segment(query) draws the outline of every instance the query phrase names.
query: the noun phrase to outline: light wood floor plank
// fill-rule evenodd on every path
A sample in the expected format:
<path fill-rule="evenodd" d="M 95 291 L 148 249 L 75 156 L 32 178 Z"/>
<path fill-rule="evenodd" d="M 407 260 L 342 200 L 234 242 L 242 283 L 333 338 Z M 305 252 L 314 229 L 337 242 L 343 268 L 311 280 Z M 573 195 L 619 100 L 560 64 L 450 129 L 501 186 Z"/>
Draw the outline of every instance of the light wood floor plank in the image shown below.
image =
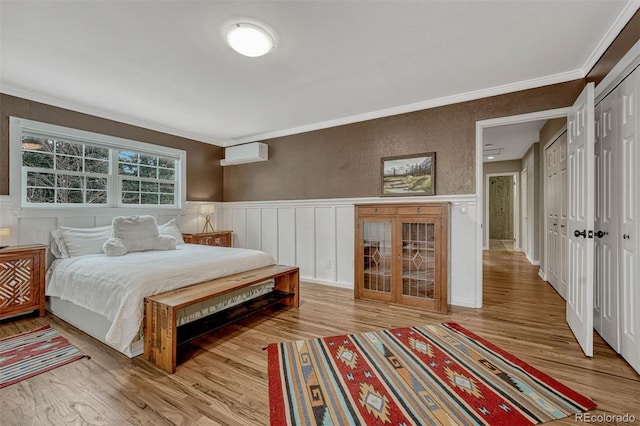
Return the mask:
<path fill-rule="evenodd" d="M 104 425 L 268 425 L 268 393 L 266 353 L 263 349 L 268 343 L 448 321 L 456 322 L 496 344 L 577 391 L 595 400 L 599 406 L 593 413 L 623 414 L 629 412 L 640 420 L 640 376 L 596 334 L 594 338 L 594 359 L 584 357 L 565 321 L 565 303 L 550 286 L 537 277 L 538 268 L 530 265 L 520 253 L 485 251 L 484 288 L 484 306 L 481 310 L 453 307 L 449 315 L 431 314 L 400 306 L 391 306 L 368 301 L 355 301 L 350 290 L 306 283 L 302 284 L 300 309 L 268 311 L 190 343 L 179 357 L 184 360 L 172 376 L 141 359 L 129 359 L 49 314 L 41 318 L 28 318 L 0 324 L 0 338 L 26 331 L 49 323 L 91 358 L 80 360 L 0 390 L 0 422 L 1 426 L 81 424 Z M 576 425 L 573 417 L 549 424 L 560 425 Z"/>

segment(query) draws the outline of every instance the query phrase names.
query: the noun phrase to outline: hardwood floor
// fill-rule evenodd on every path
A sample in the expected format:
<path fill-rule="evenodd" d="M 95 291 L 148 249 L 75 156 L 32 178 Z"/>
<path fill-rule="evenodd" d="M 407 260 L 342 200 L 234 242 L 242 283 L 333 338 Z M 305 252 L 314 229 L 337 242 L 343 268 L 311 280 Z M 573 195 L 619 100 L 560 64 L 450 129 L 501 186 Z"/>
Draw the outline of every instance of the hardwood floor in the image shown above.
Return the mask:
<path fill-rule="evenodd" d="M 83 424 L 108 425 L 142 424 L 211 425 L 219 424 L 240 425 L 268 424 L 268 393 L 265 346 L 269 343 L 395 327 L 453 321 L 484 337 L 596 402 L 599 407 L 592 414 L 631 414 L 640 420 L 640 377 L 596 335 L 593 359 L 585 358 L 565 322 L 564 302 L 549 285 L 538 278 L 537 267 L 530 266 L 521 253 L 493 251 L 485 252 L 484 289 L 485 306 L 481 309 L 452 307 L 449 315 L 431 314 L 400 306 L 390 306 L 368 301 L 354 301 L 351 290 L 302 283 L 300 308 L 267 312 L 195 341 L 186 349 L 186 361 L 179 365 L 175 374 L 169 375 L 140 358 L 129 359 L 49 314 L 41 318 L 31 318 L 0 324 L 0 338 L 50 323 L 91 358 L 80 360 L 0 390 L 0 425 Z M 551 424 L 577 424 L 572 417 Z"/>

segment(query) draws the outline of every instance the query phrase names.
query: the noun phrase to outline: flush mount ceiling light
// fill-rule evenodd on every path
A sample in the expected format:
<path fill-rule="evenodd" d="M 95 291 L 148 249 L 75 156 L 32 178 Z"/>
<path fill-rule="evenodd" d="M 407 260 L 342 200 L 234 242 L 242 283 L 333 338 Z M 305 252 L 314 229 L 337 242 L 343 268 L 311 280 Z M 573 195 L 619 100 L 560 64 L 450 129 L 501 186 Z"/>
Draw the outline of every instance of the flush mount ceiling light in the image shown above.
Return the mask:
<path fill-rule="evenodd" d="M 275 47 L 274 39 L 268 31 L 258 25 L 250 23 L 235 23 L 227 29 L 225 36 L 226 41 L 228 45 L 240 54 L 250 57 L 257 57 L 262 56 L 274 49 Z"/>

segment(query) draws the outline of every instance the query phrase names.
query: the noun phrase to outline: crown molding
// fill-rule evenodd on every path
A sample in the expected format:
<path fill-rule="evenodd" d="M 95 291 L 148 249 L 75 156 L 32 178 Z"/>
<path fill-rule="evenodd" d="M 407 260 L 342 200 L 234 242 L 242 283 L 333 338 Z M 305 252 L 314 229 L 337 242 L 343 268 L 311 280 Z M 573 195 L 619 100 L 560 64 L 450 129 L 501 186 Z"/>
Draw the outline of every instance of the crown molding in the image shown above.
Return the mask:
<path fill-rule="evenodd" d="M 341 118 L 297 127 L 284 130 L 254 135 L 248 137 L 228 140 L 222 142 L 222 146 L 230 146 L 269 139 L 349 124 L 406 113 L 432 108 L 504 94 L 584 78 L 584 71 L 580 69 L 571 71 L 489 88 L 454 95 L 410 104 Z"/>
<path fill-rule="evenodd" d="M 630 0 L 625 5 L 621 12 L 600 41 L 585 63 L 582 68 L 585 78 L 615 39 L 640 7 L 640 0 Z"/>

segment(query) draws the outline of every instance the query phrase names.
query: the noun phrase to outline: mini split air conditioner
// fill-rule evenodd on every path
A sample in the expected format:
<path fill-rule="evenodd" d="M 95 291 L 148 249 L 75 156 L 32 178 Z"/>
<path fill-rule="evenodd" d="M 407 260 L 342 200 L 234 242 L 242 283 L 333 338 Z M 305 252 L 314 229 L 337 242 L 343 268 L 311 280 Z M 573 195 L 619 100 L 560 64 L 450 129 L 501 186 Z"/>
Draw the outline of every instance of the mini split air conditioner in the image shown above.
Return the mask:
<path fill-rule="evenodd" d="M 263 161 L 268 161 L 268 144 L 255 142 L 247 144 L 233 146 L 225 148 L 225 158 L 220 161 L 221 166 L 235 165 L 240 164 Z"/>

